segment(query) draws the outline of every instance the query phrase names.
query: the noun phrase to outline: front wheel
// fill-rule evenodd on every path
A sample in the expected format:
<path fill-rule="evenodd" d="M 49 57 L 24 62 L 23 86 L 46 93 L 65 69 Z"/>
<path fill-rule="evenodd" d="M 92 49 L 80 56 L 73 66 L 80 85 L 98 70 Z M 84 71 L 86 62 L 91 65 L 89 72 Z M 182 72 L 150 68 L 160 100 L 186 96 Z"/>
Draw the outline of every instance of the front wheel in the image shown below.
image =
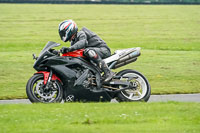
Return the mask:
<path fill-rule="evenodd" d="M 128 70 L 123 70 L 116 75 L 120 77 L 120 80 L 131 82 L 134 86 L 134 88 L 127 89 L 122 91 L 118 93 L 117 98 L 120 101 L 143 101 L 147 102 L 150 97 L 151 93 L 151 88 L 149 83 L 147 79 L 140 73 L 134 70 L 126 69 Z M 125 87 L 123 86 L 119 86 L 119 89 L 123 89 Z"/>
<path fill-rule="evenodd" d="M 59 81 L 52 81 L 50 86 L 47 89 L 45 84 L 44 86 L 44 78 L 43 74 L 36 74 L 32 76 L 27 83 L 26 88 L 26 92 L 29 99 L 32 103 L 37 102 L 48 103 L 61 102 L 62 100 L 63 95 L 63 91 L 62 86 Z"/>

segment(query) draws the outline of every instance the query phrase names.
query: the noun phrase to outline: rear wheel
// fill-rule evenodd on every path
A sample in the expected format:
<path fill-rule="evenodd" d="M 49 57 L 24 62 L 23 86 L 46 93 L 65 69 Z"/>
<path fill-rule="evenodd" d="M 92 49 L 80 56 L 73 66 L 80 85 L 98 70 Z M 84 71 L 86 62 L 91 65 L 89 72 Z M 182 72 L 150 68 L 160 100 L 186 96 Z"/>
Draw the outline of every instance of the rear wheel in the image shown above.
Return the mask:
<path fill-rule="evenodd" d="M 148 100 L 150 97 L 151 92 L 151 88 L 149 83 L 147 79 L 140 73 L 134 70 L 126 69 L 128 70 L 124 70 L 118 73 L 117 76 L 121 77 L 120 80 L 126 81 L 131 83 L 133 86 L 132 88 L 124 90 L 118 93 L 117 97 L 119 101 L 148 101 Z M 119 86 L 119 90 L 120 89 L 126 88 L 123 86 Z"/>
<path fill-rule="evenodd" d="M 34 74 L 29 80 L 26 87 L 26 92 L 28 97 L 30 101 L 34 103 L 35 102 L 49 103 L 60 102 L 62 101 L 63 93 L 62 85 L 61 85 L 59 81 L 52 81 L 50 86 L 47 89 L 45 84 L 44 86 L 44 76 L 41 74 Z"/>

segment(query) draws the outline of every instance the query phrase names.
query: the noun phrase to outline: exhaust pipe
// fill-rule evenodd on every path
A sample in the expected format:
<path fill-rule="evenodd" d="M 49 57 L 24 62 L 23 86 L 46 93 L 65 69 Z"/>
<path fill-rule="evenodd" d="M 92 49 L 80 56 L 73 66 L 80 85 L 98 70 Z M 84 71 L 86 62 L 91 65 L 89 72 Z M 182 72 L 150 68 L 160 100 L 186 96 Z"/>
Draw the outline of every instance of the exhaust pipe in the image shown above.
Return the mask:
<path fill-rule="evenodd" d="M 128 60 L 134 58 L 138 57 L 139 55 L 140 57 L 140 49 L 136 49 L 136 50 L 121 58 L 117 61 L 117 64 Z"/>
<path fill-rule="evenodd" d="M 116 69 L 120 67 L 131 63 L 136 61 L 137 59 L 138 58 L 134 58 L 130 59 L 120 63 L 118 63 L 112 68 L 115 69 Z"/>
<path fill-rule="evenodd" d="M 136 48 L 134 51 L 122 57 L 118 60 L 116 64 L 113 68 L 115 69 L 128 64 L 133 62 L 136 61 L 138 56 L 140 56 L 140 48 Z"/>

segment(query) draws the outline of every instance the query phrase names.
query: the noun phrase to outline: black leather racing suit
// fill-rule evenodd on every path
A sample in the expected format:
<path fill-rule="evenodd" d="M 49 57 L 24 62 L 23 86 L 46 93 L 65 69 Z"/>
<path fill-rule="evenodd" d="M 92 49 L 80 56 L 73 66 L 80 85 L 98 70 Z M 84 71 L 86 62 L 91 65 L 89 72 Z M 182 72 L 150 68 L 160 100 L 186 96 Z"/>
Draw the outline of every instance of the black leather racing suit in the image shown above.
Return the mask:
<path fill-rule="evenodd" d="M 93 32 L 89 30 L 85 27 L 83 27 L 77 34 L 75 38 L 71 41 L 71 44 L 70 51 L 73 51 L 79 49 L 83 49 L 84 47 L 85 51 L 84 53 L 87 53 L 88 50 L 93 50 L 103 59 L 109 57 L 111 54 L 110 49 L 105 42 L 105 41 L 102 40 L 98 35 Z"/>

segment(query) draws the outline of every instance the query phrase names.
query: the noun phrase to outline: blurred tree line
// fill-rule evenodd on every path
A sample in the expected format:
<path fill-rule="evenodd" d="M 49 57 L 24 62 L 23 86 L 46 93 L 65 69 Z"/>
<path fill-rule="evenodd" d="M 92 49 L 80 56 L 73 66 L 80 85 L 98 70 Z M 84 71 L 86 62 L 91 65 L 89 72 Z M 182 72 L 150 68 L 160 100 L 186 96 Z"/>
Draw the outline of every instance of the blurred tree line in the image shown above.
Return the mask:
<path fill-rule="evenodd" d="M 0 0 L 0 3 L 45 3 L 58 4 L 56 3 L 63 4 L 200 4 L 200 0 Z"/>

